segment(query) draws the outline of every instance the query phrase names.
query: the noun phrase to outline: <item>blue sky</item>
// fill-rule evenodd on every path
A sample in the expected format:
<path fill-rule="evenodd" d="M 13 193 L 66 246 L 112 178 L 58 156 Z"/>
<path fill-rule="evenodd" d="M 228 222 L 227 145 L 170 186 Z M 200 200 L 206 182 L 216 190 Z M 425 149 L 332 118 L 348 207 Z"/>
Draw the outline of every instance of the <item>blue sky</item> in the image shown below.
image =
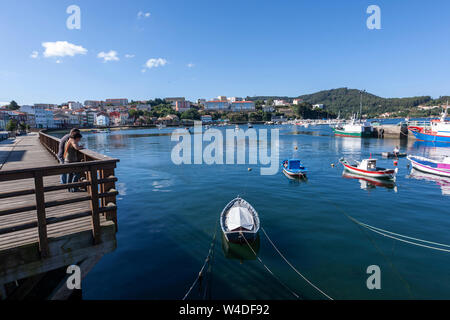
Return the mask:
<path fill-rule="evenodd" d="M 450 2 L 445 0 L 423 1 L 409 0 L 281 1 L 230 0 L 154 1 L 86 1 L 82 0 L 60 1 L 41 0 L 21 1 L 0 1 L 0 101 L 17 100 L 19 104 L 40 103 L 60 103 L 70 100 L 117 98 L 142 99 L 173 96 L 185 96 L 191 99 L 219 96 L 276 95 L 295 96 L 320 90 L 341 87 L 360 88 L 381 96 L 392 97 L 423 95 L 437 96 L 450 94 Z M 66 8 L 73 3 L 81 8 L 81 30 L 66 29 Z M 370 30 L 366 27 L 367 7 L 373 3 L 381 8 L 381 30 Z M 77 47 L 58 53 L 79 52 L 73 56 L 55 56 L 55 41 L 64 41 Z M 97 54 L 116 52 L 116 60 L 106 62 Z M 149 59 L 157 59 L 152 68 L 144 67 Z M 44 56 L 46 42 L 50 43 L 48 57 Z M 30 57 L 35 50 L 38 57 Z M 125 54 L 134 55 L 126 59 Z"/>

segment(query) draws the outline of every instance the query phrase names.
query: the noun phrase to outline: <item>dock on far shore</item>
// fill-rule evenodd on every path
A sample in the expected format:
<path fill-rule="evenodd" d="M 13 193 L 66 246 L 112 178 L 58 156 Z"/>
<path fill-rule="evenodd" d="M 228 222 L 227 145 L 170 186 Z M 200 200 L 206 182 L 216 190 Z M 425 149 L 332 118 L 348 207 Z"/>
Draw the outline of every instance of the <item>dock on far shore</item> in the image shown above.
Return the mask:
<path fill-rule="evenodd" d="M 80 162 L 60 165 L 56 159 L 59 143 L 59 139 L 42 132 L 17 137 L 0 142 L 0 299 L 25 299 L 37 291 L 44 280 L 48 283 L 43 285 L 45 294 L 39 294 L 38 298 L 67 299 L 72 293 L 65 284 L 67 265 L 79 265 L 83 278 L 104 254 L 113 251 L 116 247 L 117 217 L 116 197 L 118 193 L 115 187 L 116 178 L 114 173 L 118 160 L 97 153 L 87 149 L 79 151 Z M 79 182 L 68 185 L 60 185 L 60 175 L 78 171 L 82 177 Z M 49 290 L 48 279 L 52 272 L 59 275 L 60 280 Z M 82 192 L 68 192 L 69 187 L 80 188 Z"/>

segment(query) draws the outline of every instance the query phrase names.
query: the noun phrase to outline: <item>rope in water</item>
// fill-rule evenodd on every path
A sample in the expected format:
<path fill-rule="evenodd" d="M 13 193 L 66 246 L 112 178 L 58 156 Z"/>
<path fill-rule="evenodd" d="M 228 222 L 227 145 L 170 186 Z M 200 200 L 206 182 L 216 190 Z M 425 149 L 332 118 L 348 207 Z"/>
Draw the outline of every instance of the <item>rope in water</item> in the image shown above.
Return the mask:
<path fill-rule="evenodd" d="M 210 245 L 210 248 L 203 264 L 203 265 L 200 270 L 197 277 L 187 292 L 182 299 L 182 300 L 186 300 L 186 299 L 190 294 L 193 289 L 197 283 L 201 278 L 203 275 L 203 271 L 210 261 L 211 256 L 213 255 L 215 242 L 217 233 L 218 226 L 218 222 L 216 222 L 215 232 L 212 241 Z"/>
<path fill-rule="evenodd" d="M 251 246 L 248 241 L 242 233 L 241 231 L 240 233 L 241 235 L 244 239 L 246 243 L 253 253 L 258 260 L 269 273 L 284 287 L 297 299 L 301 299 L 299 295 L 297 294 L 292 290 L 283 282 L 272 272 L 257 254 Z"/>
<path fill-rule="evenodd" d="M 443 244 L 439 243 L 411 237 L 403 235 L 372 226 L 361 222 L 351 216 L 347 215 L 350 220 L 359 225 L 371 231 L 386 237 L 406 243 L 413 245 L 422 247 L 439 251 L 450 252 L 450 249 L 446 249 L 414 242 L 415 241 L 431 244 L 439 246 L 446 247 L 450 248 L 450 245 Z M 404 240 L 406 239 L 414 240 L 414 241 Z"/>
<path fill-rule="evenodd" d="M 319 288 L 308 279 L 293 266 L 285 257 L 279 250 L 275 245 L 268 235 L 263 227 L 261 227 L 261 229 L 268 240 L 277 252 L 290 267 L 302 278 L 315 289 L 327 298 L 327 299 L 332 300 L 334 299 L 328 295 Z"/>

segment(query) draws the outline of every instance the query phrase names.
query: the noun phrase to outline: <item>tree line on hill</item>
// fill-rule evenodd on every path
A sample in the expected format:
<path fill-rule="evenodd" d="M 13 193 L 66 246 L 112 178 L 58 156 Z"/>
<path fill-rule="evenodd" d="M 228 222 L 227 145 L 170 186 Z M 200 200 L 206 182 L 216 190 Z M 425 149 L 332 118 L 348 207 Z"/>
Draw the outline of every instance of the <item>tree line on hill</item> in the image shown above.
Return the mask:
<path fill-rule="evenodd" d="M 418 110 L 416 107 L 420 105 L 428 105 L 430 106 L 446 104 L 450 97 L 444 96 L 434 99 L 429 96 L 424 96 L 397 98 L 383 98 L 367 92 L 362 92 L 362 112 L 368 117 L 374 117 L 387 112 L 392 113 L 396 113 L 400 116 L 422 115 L 425 116 L 441 112 L 435 109 L 429 110 Z M 276 99 L 281 99 L 291 101 L 294 99 L 301 99 L 305 102 L 311 104 L 324 104 L 328 112 L 336 114 L 340 113 L 342 117 L 348 117 L 353 113 L 359 112 L 361 94 L 361 90 L 345 88 L 339 88 L 337 89 L 325 90 L 310 94 L 301 95 L 296 97 L 276 96 L 263 96 L 247 97 L 247 99 L 257 102 L 266 101 L 272 101 Z"/>

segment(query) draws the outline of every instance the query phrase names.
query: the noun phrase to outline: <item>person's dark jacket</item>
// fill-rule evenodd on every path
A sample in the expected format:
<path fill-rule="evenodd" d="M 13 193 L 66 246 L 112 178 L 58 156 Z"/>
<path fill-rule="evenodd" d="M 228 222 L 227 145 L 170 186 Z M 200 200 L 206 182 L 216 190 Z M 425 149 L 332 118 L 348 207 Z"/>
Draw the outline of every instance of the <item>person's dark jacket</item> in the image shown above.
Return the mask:
<path fill-rule="evenodd" d="M 70 134 L 67 134 L 60 139 L 60 140 L 57 157 L 58 157 L 59 160 L 62 161 L 64 160 L 64 150 L 66 142 L 70 139 Z"/>

